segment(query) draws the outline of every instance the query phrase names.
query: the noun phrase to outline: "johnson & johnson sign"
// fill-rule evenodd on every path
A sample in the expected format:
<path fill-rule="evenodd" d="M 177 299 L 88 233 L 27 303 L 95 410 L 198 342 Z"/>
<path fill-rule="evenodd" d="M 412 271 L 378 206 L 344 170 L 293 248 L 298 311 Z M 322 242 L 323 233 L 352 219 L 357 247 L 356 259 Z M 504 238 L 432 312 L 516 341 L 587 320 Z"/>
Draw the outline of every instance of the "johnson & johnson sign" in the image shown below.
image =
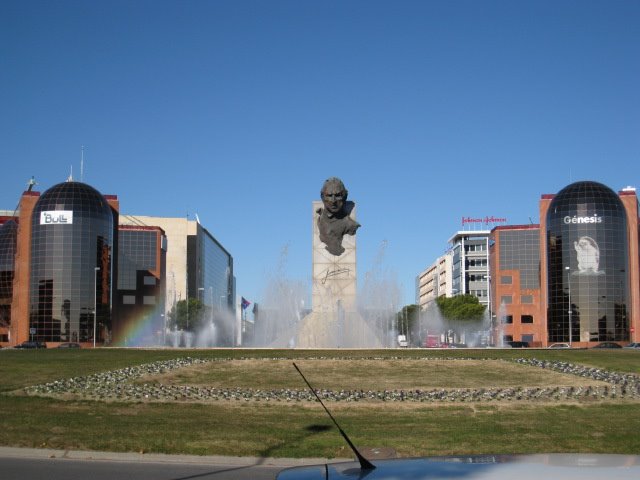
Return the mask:
<path fill-rule="evenodd" d="M 506 223 L 508 219 L 501 217 L 487 216 L 483 218 L 462 217 L 462 225 L 472 224 L 477 223 L 486 225 L 500 223 Z"/>

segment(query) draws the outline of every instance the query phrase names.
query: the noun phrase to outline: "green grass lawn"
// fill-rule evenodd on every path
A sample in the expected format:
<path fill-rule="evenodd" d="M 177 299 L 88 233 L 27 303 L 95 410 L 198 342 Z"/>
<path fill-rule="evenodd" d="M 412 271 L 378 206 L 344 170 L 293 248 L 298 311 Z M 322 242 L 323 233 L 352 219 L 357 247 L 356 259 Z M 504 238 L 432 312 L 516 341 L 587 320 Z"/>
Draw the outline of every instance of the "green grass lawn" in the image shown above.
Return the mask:
<path fill-rule="evenodd" d="M 305 388 L 290 363 L 295 359 L 316 388 L 341 388 L 352 386 L 383 388 L 439 385 L 451 388 L 500 383 L 511 384 L 516 377 L 523 384 L 547 383 L 552 377 L 534 369 L 493 360 L 526 357 L 561 360 L 621 372 L 640 373 L 640 353 L 629 351 L 469 350 L 300 351 L 296 350 L 147 350 L 101 349 L 93 350 L 0 351 L 0 429 L 0 444 L 7 446 L 220 455 L 295 457 L 352 457 L 341 438 L 318 403 L 302 402 L 293 403 L 225 401 L 209 403 L 126 403 L 13 396 L 6 393 L 35 384 L 183 356 L 230 359 L 265 359 L 260 361 L 224 361 L 172 372 L 162 382 L 204 385 Z M 364 447 L 393 447 L 401 456 L 498 453 L 566 452 L 640 453 L 640 437 L 636 432 L 640 421 L 640 403 L 627 401 L 546 403 L 491 402 L 475 404 L 369 403 L 331 402 L 328 407 L 357 445 Z M 472 358 L 485 361 L 471 363 L 444 360 L 450 358 Z M 440 359 L 435 365 L 425 357 Z"/>

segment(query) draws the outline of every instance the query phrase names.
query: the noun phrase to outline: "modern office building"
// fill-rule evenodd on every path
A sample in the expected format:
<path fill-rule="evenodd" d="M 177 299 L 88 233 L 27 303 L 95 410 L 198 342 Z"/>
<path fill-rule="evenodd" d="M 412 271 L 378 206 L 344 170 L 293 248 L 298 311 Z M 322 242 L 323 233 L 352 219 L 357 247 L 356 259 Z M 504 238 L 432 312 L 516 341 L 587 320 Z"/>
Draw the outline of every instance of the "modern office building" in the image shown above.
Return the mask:
<path fill-rule="evenodd" d="M 114 310 L 118 313 L 114 316 L 113 327 L 113 344 L 118 345 L 160 345 L 165 343 L 165 339 L 166 263 L 167 240 L 163 230 L 156 226 L 137 226 L 121 225 L 118 230 L 119 239 L 118 244 L 118 279 L 116 293 L 114 300 Z"/>
<path fill-rule="evenodd" d="M 474 294 L 486 306 L 492 322 L 494 345 L 507 341 L 526 342 L 530 345 L 543 347 L 559 342 L 585 347 L 604 341 L 614 341 L 622 344 L 640 340 L 640 288 L 638 200 L 635 189 L 628 187 L 617 193 L 606 186 L 593 181 L 581 181 L 569 185 L 556 194 L 543 194 L 540 200 L 540 224 L 498 226 L 489 231 L 459 231 L 449 240 L 451 255 L 451 290 L 443 289 L 438 281 L 446 267 L 441 268 L 443 256 L 420 274 L 416 283 L 416 301 L 423 309 L 441 295 Z"/>
<path fill-rule="evenodd" d="M 493 316 L 497 340 L 527 341 L 533 346 L 546 346 L 557 341 L 587 348 L 602 341 L 628 342 L 637 341 L 640 324 L 640 282 L 638 224 L 638 201 L 635 189 L 627 188 L 617 193 L 598 182 L 582 181 L 567 186 L 555 195 L 542 195 L 540 202 L 540 225 L 497 227 L 492 231 L 491 261 L 493 305 Z"/>
<path fill-rule="evenodd" d="M 18 224 L 10 213 L 3 215 L 0 219 L 0 342 L 4 343 L 9 341 L 9 329 L 11 322 L 11 308 L 13 293 L 13 282 L 15 270 L 15 262 Z"/>
<path fill-rule="evenodd" d="M 490 301 L 489 290 L 489 242 L 490 230 L 475 230 L 471 231 L 459 231 L 449 239 L 450 249 L 452 253 L 452 295 L 468 294 L 476 296 L 481 303 L 488 306 Z"/>
<path fill-rule="evenodd" d="M 548 342 L 569 342 L 587 346 L 599 341 L 615 341 L 620 342 L 637 341 L 640 324 L 640 297 L 638 225 L 638 200 L 634 189 L 625 189 L 617 194 L 606 186 L 596 182 L 584 181 L 571 184 L 555 195 L 543 195 L 540 204 L 541 259 L 542 305 L 545 308 Z"/>
<path fill-rule="evenodd" d="M 167 245 L 166 254 L 166 278 L 165 319 L 177 301 L 193 298 L 200 300 L 213 313 L 215 318 L 235 318 L 235 281 L 233 271 L 233 259 L 229 252 L 197 221 L 184 218 L 176 218 L 129 215 L 120 215 L 120 224 L 139 227 L 158 226 L 165 232 Z M 218 322 L 218 345 L 223 346 L 230 346 L 238 344 L 240 326 L 235 320 L 230 326 L 230 321 Z"/>
<path fill-rule="evenodd" d="M 51 343 L 70 342 L 88 343 L 103 342 L 109 335 L 111 328 L 111 309 L 112 279 L 115 271 L 114 260 L 117 253 L 117 227 L 118 201 L 116 196 L 104 196 L 88 184 L 69 181 L 55 185 L 42 194 L 29 190 L 22 195 L 15 216 L 3 224 L 0 245 L 4 281 L 2 296 L 2 324 L 0 328 L 0 339 L 7 344 L 13 345 L 29 340 Z"/>
<path fill-rule="evenodd" d="M 235 318 L 235 286 L 232 257 L 199 222 L 155 217 L 127 217 L 121 223 L 117 196 L 103 195 L 92 187 L 81 182 L 69 181 L 53 186 L 42 194 L 31 190 L 24 192 L 15 211 L 0 211 L 0 346 L 13 346 L 28 340 L 46 342 L 50 347 L 65 342 L 76 342 L 88 346 L 109 344 L 118 345 L 159 345 L 165 342 L 167 311 L 180 299 L 198 298 L 216 313 L 216 319 Z M 235 346 L 239 329 L 234 321 L 224 323 L 220 320 L 215 345 Z"/>
<path fill-rule="evenodd" d="M 452 296 L 452 253 L 449 251 L 440 257 L 431 265 L 418 275 L 416 282 L 416 304 L 423 310 L 427 309 L 439 296 Z"/>
<path fill-rule="evenodd" d="M 493 294 L 491 316 L 494 329 L 492 344 L 499 345 L 504 342 L 515 341 L 528 342 L 530 346 L 541 346 L 545 343 L 546 331 L 544 315 L 541 306 L 540 271 L 540 225 L 514 225 L 512 226 L 498 226 L 492 230 L 490 241 L 491 290 Z"/>

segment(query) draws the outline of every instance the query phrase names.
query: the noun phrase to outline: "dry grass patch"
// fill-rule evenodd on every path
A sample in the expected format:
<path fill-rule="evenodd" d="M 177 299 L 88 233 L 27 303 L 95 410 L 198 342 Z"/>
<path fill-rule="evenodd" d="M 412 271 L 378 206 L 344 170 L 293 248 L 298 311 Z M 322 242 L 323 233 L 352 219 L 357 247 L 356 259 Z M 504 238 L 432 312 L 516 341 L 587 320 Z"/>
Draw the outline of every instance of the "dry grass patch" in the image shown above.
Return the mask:
<path fill-rule="evenodd" d="M 333 390 L 412 390 L 535 387 L 605 385 L 594 380 L 499 360 L 434 360 L 430 359 L 380 360 L 301 360 L 296 362 L 314 388 Z M 185 368 L 162 375 L 143 377 L 137 383 L 154 382 L 170 385 L 193 385 L 219 388 L 288 389 L 305 389 L 305 385 L 289 360 L 278 360 L 253 359 L 220 361 Z"/>

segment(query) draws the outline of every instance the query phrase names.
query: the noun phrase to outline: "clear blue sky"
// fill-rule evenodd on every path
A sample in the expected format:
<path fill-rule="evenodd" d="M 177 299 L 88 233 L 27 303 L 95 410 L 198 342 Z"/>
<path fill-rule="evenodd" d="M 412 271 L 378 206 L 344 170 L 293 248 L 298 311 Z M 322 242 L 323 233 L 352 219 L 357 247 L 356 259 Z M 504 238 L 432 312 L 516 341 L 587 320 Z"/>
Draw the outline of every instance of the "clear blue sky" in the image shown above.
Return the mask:
<path fill-rule="evenodd" d="M 461 227 L 461 216 L 501 216 L 513 224 L 538 223 L 538 201 L 542 193 L 554 193 L 572 181 L 592 179 L 618 190 L 627 185 L 640 186 L 638 165 L 640 148 L 640 1 L 463 1 L 277 1 L 3 0 L 0 4 L 0 209 L 13 209 L 30 176 L 35 175 L 40 192 L 67 178 L 71 167 L 79 180 L 81 145 L 85 146 L 84 180 L 106 194 L 117 194 L 124 214 L 198 217 L 234 257 L 238 293 L 255 302 L 261 299 L 266 278 L 277 267 L 283 247 L 288 247 L 286 273 L 292 279 L 308 280 L 311 270 L 311 206 L 327 176 L 342 177 L 358 207 L 358 269 L 363 276 L 386 241 L 384 263 L 401 284 L 405 303 L 413 303 L 415 276 L 445 250 L 448 238 Z"/>

